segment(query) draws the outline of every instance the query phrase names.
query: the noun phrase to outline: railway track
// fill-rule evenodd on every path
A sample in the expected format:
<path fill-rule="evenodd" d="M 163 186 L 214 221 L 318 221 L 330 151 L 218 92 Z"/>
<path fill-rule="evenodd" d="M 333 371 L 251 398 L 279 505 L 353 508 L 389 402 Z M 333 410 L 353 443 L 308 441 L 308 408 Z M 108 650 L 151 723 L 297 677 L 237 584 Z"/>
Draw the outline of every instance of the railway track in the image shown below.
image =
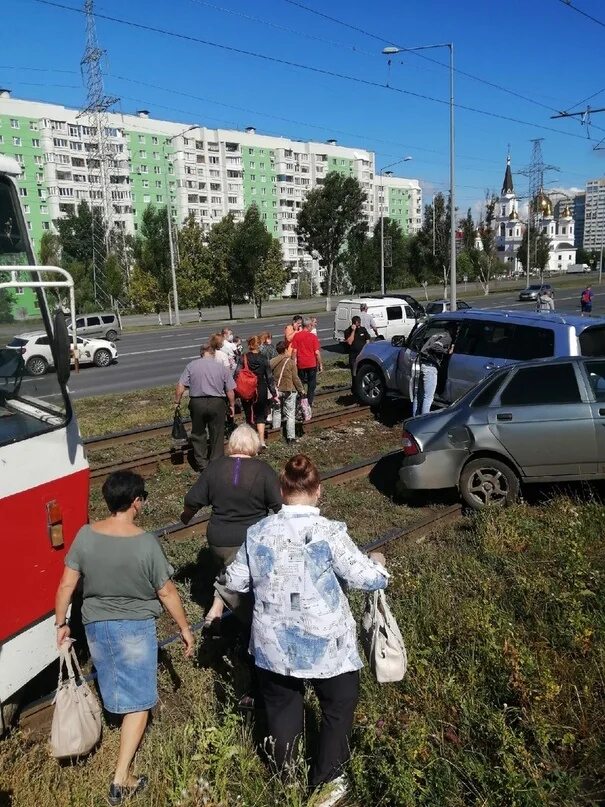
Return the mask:
<path fill-rule="evenodd" d="M 156 471 L 160 465 L 168 463 L 177 466 L 185 466 L 190 448 L 188 443 L 180 447 L 171 447 L 159 452 L 154 452 L 122 461 L 101 464 L 91 469 L 90 476 L 92 484 L 102 484 L 109 474 L 119 470 L 135 470 L 143 476 L 148 476 Z M 370 407 L 353 404 L 332 412 L 325 413 L 315 417 L 305 425 L 305 432 L 340 426 L 350 421 L 368 416 L 371 412 Z M 280 440 L 281 436 L 281 430 L 272 430 L 267 432 L 266 439 L 270 441 Z M 147 432 L 162 428 L 158 426 L 147 430 Z M 146 437 L 155 435 L 146 433 Z"/>
<path fill-rule="evenodd" d="M 82 441 L 89 451 L 95 451 L 114 447 L 120 445 L 132 443 L 157 437 L 171 437 L 172 420 L 106 435 L 88 437 Z M 316 393 L 315 399 L 325 399 L 338 394 L 350 394 L 350 387 L 334 387 Z M 191 425 L 190 418 L 183 418 L 184 425 Z"/>

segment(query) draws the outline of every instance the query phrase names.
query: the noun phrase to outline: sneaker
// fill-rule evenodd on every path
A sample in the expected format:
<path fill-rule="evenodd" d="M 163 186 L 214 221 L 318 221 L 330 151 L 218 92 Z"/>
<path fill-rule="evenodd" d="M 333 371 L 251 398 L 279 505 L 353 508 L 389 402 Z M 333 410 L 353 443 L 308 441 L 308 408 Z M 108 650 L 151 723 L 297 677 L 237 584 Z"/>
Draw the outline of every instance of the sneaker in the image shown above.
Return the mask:
<path fill-rule="evenodd" d="M 115 783 L 111 783 L 107 800 L 109 805 L 112 807 L 118 807 L 118 805 L 122 805 L 125 801 L 137 795 L 148 786 L 148 776 L 140 776 L 136 785 L 132 787 L 122 786 Z"/>
<path fill-rule="evenodd" d="M 344 774 L 324 785 L 320 792 L 319 798 L 313 802 L 313 807 L 336 807 L 342 798 L 346 796 L 348 792 L 348 785 L 346 776 Z"/>
<path fill-rule="evenodd" d="M 287 438 L 287 445 L 292 445 L 297 443 L 299 441 L 295 438 Z"/>

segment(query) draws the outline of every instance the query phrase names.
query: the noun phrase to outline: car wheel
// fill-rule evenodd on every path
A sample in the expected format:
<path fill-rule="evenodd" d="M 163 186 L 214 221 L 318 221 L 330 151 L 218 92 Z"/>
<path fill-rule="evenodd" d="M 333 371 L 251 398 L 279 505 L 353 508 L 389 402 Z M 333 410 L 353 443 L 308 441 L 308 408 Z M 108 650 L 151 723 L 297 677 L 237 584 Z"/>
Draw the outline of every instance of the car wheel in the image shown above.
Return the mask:
<path fill-rule="evenodd" d="M 40 376 L 45 374 L 47 370 L 48 366 L 48 362 L 44 358 L 40 356 L 34 356 L 29 359 L 26 363 L 26 368 L 29 374 L 36 376 Z"/>
<path fill-rule="evenodd" d="M 360 368 L 356 374 L 354 387 L 356 396 L 361 403 L 365 405 L 374 406 L 380 405 L 383 400 L 385 393 L 385 381 L 382 372 L 375 365 L 369 364 L 365 364 Z"/>
<path fill-rule="evenodd" d="M 503 507 L 513 503 L 518 499 L 520 485 L 519 479 L 514 470 L 501 461 L 488 457 L 471 460 L 464 468 L 461 474 L 459 484 L 461 496 L 466 504 L 473 509 L 478 510 L 491 506 L 498 506 Z"/>
<path fill-rule="evenodd" d="M 118 335 L 117 331 L 116 331 L 112 329 L 107 332 L 105 336 L 106 339 L 113 342 L 117 339 Z"/>
<path fill-rule="evenodd" d="M 98 367 L 103 367 L 107 366 L 111 363 L 112 359 L 111 353 L 107 350 L 102 348 L 95 352 L 94 357 L 94 364 Z"/>

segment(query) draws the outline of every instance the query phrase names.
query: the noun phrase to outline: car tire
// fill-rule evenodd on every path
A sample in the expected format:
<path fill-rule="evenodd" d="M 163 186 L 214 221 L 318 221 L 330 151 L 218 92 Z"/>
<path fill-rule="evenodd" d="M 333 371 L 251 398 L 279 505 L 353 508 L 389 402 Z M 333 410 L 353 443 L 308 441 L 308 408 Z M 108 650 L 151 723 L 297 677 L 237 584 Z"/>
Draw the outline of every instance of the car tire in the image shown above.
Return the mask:
<path fill-rule="evenodd" d="M 99 348 L 95 353 L 93 359 L 94 364 L 98 367 L 105 367 L 110 365 L 112 361 L 112 356 L 109 350 L 103 348 Z"/>
<path fill-rule="evenodd" d="M 48 363 L 46 359 L 41 356 L 34 356 L 27 360 L 26 364 L 26 368 L 29 374 L 35 376 L 40 376 L 44 375 L 47 371 L 48 367 Z"/>
<path fill-rule="evenodd" d="M 355 394 L 359 402 L 367 406 L 379 406 L 384 400 L 386 389 L 385 379 L 380 369 L 374 364 L 366 363 L 359 368 L 355 376 L 354 385 Z"/>
<path fill-rule="evenodd" d="M 463 468 L 459 482 L 459 489 L 463 500 L 469 507 L 475 510 L 481 510 L 491 506 L 504 507 L 514 503 L 518 499 L 520 487 L 519 478 L 514 470 L 507 464 L 491 457 L 473 459 Z"/>
<path fill-rule="evenodd" d="M 105 338 L 109 341 L 113 342 L 114 341 L 118 338 L 118 332 L 112 329 L 113 330 L 109 330 L 105 335 Z"/>

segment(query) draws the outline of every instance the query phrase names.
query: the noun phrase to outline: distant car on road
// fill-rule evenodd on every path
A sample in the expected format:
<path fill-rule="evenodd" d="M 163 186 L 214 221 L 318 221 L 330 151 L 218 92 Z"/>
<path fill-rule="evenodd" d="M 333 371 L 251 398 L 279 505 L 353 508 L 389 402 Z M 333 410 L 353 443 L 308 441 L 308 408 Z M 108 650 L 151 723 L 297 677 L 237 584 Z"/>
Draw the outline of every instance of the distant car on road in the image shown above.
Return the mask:
<path fill-rule="evenodd" d="M 430 302 L 425 305 L 425 311 L 428 317 L 443 313 L 451 310 L 451 305 L 449 300 L 438 300 Z M 463 300 L 457 300 L 457 310 L 467 310 L 472 308 L 472 306 Z"/>
<path fill-rule="evenodd" d="M 517 498 L 521 483 L 545 483 L 605 479 L 605 358 L 569 357 L 528 362 L 497 370 L 448 408 L 406 421 L 403 442 L 404 457 L 399 474 L 400 486 L 406 491 L 422 491 L 457 487 L 465 503 L 473 509 L 482 509 L 490 505 L 505 506 Z"/>
<path fill-rule="evenodd" d="M 549 284 L 531 284 L 524 289 L 521 290 L 518 297 L 519 301 L 537 301 L 539 295 L 545 292 L 549 292 L 554 297 L 554 288 Z"/>
<path fill-rule="evenodd" d="M 54 363 L 49 337 L 45 332 L 39 331 L 16 335 L 6 347 L 20 352 L 23 358 L 27 372 L 31 375 L 38 376 L 44 375 Z M 97 339 L 85 339 L 77 337 L 79 364 L 93 364 L 99 367 L 107 366 L 117 359 L 118 354 L 115 344 L 105 340 Z"/>
<path fill-rule="evenodd" d="M 76 317 L 76 331 L 77 335 L 87 338 L 98 336 L 111 342 L 115 341 L 120 335 L 122 330 L 120 322 L 116 314 L 111 312 L 101 312 L 92 314 L 80 315 Z M 68 330 L 71 330 L 71 323 L 68 321 Z"/>

